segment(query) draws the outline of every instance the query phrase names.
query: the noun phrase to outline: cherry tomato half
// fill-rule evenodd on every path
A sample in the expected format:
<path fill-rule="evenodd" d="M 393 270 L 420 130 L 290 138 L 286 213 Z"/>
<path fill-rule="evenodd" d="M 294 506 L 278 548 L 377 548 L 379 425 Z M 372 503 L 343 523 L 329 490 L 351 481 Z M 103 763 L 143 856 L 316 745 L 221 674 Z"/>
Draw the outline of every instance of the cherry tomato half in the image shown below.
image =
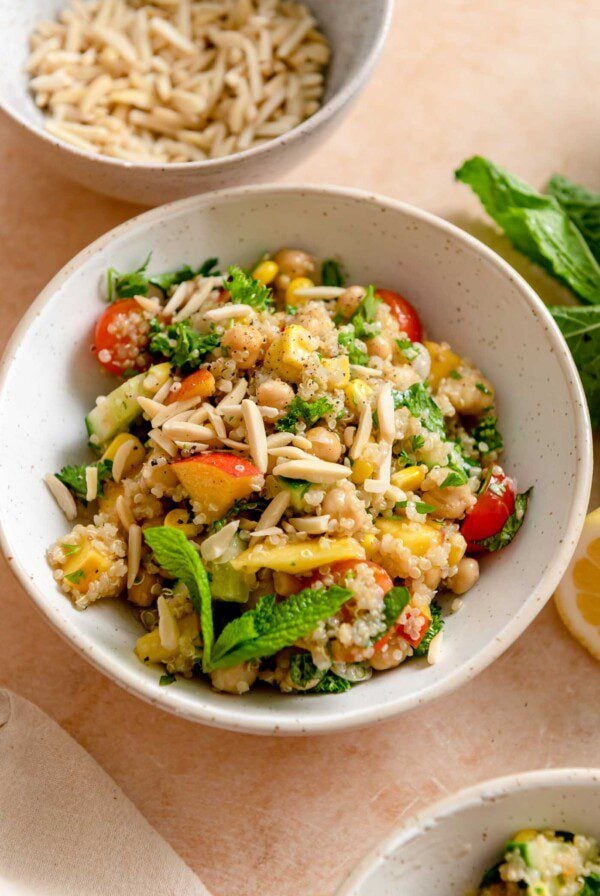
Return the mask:
<path fill-rule="evenodd" d="M 414 307 L 404 298 L 398 293 L 385 289 L 377 288 L 376 295 L 380 298 L 388 305 L 397 321 L 401 330 L 406 333 L 407 337 L 413 342 L 421 342 L 423 337 L 423 328 L 418 314 Z"/>
<path fill-rule="evenodd" d="M 514 482 L 504 473 L 500 467 L 495 466 L 487 479 L 484 490 L 480 493 L 475 504 L 467 513 L 461 527 L 461 532 L 467 543 L 467 552 L 472 553 L 483 553 L 486 549 L 475 543 L 498 533 L 503 527 L 508 519 L 514 512 L 516 491 Z"/>
<path fill-rule="evenodd" d="M 98 320 L 95 331 L 94 342 L 94 350 L 100 363 L 107 371 L 120 376 L 127 372 L 145 370 L 149 365 L 150 359 L 145 351 L 148 344 L 149 324 L 145 317 L 139 304 L 133 298 L 111 304 Z"/>

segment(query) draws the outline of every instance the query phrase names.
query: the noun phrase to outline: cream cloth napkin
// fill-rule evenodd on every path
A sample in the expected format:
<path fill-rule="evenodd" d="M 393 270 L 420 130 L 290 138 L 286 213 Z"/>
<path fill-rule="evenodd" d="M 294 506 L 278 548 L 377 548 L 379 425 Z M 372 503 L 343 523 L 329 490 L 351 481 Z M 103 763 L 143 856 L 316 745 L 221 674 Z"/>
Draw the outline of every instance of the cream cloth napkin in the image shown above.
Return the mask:
<path fill-rule="evenodd" d="M 128 896 L 210 896 L 205 887 L 158 833 L 152 828 L 120 789 L 87 752 L 43 712 L 26 700 L 0 688 L 0 894 L 6 896 Z"/>

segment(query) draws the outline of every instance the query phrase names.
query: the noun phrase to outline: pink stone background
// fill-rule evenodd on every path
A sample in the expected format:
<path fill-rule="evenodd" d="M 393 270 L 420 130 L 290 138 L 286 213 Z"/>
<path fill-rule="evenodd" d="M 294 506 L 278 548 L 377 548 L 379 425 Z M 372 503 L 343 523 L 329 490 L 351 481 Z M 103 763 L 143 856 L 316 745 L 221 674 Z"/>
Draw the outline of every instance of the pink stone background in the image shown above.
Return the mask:
<path fill-rule="evenodd" d="M 329 896 L 360 857 L 394 825 L 441 796 L 488 777 L 537 767 L 600 764 L 599 667 L 565 632 L 551 604 L 502 659 L 457 693 L 373 729 L 310 739 L 265 739 L 220 732 L 175 719 L 134 699 L 91 668 L 43 623 L 1 560 L 0 682 L 38 704 L 78 740 L 96 759 L 217 896 Z M 411 202 L 458 222 L 506 256 L 547 300 L 559 301 L 566 296 L 552 281 L 518 256 L 485 222 L 475 200 L 452 180 L 452 169 L 473 152 L 485 153 L 539 187 L 556 170 L 599 190 L 600 107 L 598 102 L 600 11 L 596 0 L 398 0 L 391 34 L 376 74 L 348 119 L 321 150 L 286 179 L 292 181 L 327 182 L 367 188 Z M 2 273 L 0 348 L 19 318 L 50 277 L 86 243 L 137 212 L 137 207 L 96 196 L 38 168 L 24 138 L 0 120 L 0 269 Z M 592 506 L 599 505 L 599 477 Z"/>

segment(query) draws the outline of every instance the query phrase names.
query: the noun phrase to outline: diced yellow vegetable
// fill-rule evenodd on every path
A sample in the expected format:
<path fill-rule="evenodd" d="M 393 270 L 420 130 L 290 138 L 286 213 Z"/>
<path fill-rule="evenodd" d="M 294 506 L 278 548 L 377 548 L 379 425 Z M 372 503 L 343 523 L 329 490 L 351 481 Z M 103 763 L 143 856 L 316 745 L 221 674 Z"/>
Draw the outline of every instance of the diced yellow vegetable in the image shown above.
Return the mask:
<path fill-rule="evenodd" d="M 300 382 L 303 370 L 311 354 L 313 342 L 310 333 L 302 326 L 293 324 L 287 327 L 280 336 L 276 338 L 267 351 L 265 357 L 265 367 L 273 371 L 286 381 L 295 383 Z"/>
<path fill-rule="evenodd" d="M 68 556 L 62 568 L 66 578 L 75 589 L 82 593 L 86 593 L 92 581 L 111 568 L 113 560 L 111 556 L 101 552 L 92 546 L 86 537 L 81 543 L 80 549 Z M 68 539 L 65 543 L 69 544 Z"/>
<path fill-rule="evenodd" d="M 405 468 L 393 474 L 390 481 L 395 486 L 405 491 L 409 490 L 413 491 L 419 487 L 425 478 L 425 471 L 419 466 L 414 465 Z"/>
<path fill-rule="evenodd" d="M 514 835 L 511 841 L 520 843 L 527 842 L 533 840 L 537 837 L 539 832 L 533 829 L 522 829 Z"/>
<path fill-rule="evenodd" d="M 332 388 L 342 388 L 347 386 L 350 381 L 350 366 L 348 356 L 344 355 L 335 358 L 327 359 L 322 359 L 322 366 L 327 371 L 329 384 Z"/>
<path fill-rule="evenodd" d="M 166 663 L 175 659 L 179 652 L 179 646 L 174 650 L 165 649 L 161 644 L 158 627 L 152 631 L 142 636 L 137 640 L 134 652 L 142 662 Z M 196 614 L 190 614 L 178 620 L 178 627 L 180 636 L 193 640 L 197 637 L 199 630 Z"/>
<path fill-rule="evenodd" d="M 347 537 L 337 539 L 315 538 L 292 544 L 271 547 L 257 546 L 248 549 L 231 561 L 232 568 L 252 572 L 265 568 L 292 574 L 303 574 L 321 566 L 344 560 L 365 559 L 365 551 L 355 539 Z"/>
<path fill-rule="evenodd" d="M 463 557 L 466 551 L 467 544 L 465 539 L 458 531 L 449 536 L 450 545 L 450 549 L 448 557 L 448 565 L 453 566 L 457 565 Z"/>
<path fill-rule="evenodd" d="M 446 377 L 462 363 L 462 359 L 457 355 L 447 346 L 426 340 L 424 344 L 428 351 L 431 359 L 431 367 L 429 379 L 432 389 L 436 389 L 442 379 Z"/>
<path fill-rule="evenodd" d="M 129 433 L 125 432 L 117 435 L 112 441 L 102 456 L 101 460 L 113 460 L 119 448 L 128 441 L 133 441 L 134 445 L 130 453 L 122 473 L 122 479 L 143 460 L 144 454 L 144 448 L 140 440 L 135 436 Z"/>
<path fill-rule="evenodd" d="M 368 461 L 367 461 L 359 457 L 354 463 L 352 467 L 352 472 L 350 478 L 353 483 L 359 485 L 363 483 L 367 479 L 372 476 L 374 469 L 374 465 Z"/>
<path fill-rule="evenodd" d="M 309 300 L 306 297 L 296 296 L 296 290 L 312 288 L 314 286 L 314 282 L 309 278 L 305 277 L 298 277 L 291 280 L 286 289 L 285 294 L 285 299 L 288 305 L 297 306 L 305 303 Z"/>
<path fill-rule="evenodd" d="M 198 534 L 201 527 L 189 522 L 189 514 L 184 508 L 177 508 L 168 512 L 164 519 L 164 526 L 171 527 L 183 532 L 188 538 L 192 538 Z"/>
<path fill-rule="evenodd" d="M 369 398 L 373 391 L 369 385 L 363 381 L 358 379 L 354 379 L 349 382 L 345 389 L 346 398 L 350 406 L 356 409 L 360 408 Z"/>
<path fill-rule="evenodd" d="M 367 559 L 371 558 L 375 552 L 377 544 L 377 540 L 375 536 L 369 533 L 370 534 L 365 535 L 361 543 L 365 551 Z"/>
<path fill-rule="evenodd" d="M 253 278 L 264 286 L 267 286 L 273 282 L 279 273 L 279 266 L 273 260 L 266 260 L 259 263 L 252 273 Z"/>
<path fill-rule="evenodd" d="M 442 532 L 428 524 L 402 520 L 391 520 L 380 518 L 375 521 L 375 526 L 384 534 L 389 534 L 403 543 L 413 555 L 424 556 L 434 545 L 442 543 L 443 537 Z"/>
<path fill-rule="evenodd" d="M 110 522 L 118 522 L 118 515 L 116 509 L 116 502 L 119 497 L 124 494 L 124 487 L 122 483 L 115 483 L 111 481 L 103 482 L 103 496 L 98 498 L 98 507 L 99 513 L 104 514 Z"/>

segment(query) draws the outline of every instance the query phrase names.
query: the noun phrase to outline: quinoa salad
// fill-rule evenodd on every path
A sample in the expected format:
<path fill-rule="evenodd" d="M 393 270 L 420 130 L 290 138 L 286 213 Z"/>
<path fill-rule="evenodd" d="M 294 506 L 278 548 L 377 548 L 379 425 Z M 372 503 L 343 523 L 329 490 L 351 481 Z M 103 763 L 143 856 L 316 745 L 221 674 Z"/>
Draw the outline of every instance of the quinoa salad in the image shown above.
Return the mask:
<path fill-rule="evenodd" d="M 527 829 L 518 832 L 506 845 L 503 858 L 485 874 L 475 896 L 595 896 L 600 893 L 600 854 L 597 841 L 589 836 L 566 831 L 536 830 Z"/>
<path fill-rule="evenodd" d="M 402 295 L 377 285 L 346 285 L 341 259 L 319 261 L 303 249 L 283 248 L 245 268 L 234 264 L 221 268 L 217 259 L 151 275 L 149 258 L 132 272 L 108 271 L 105 307 L 96 325 L 92 349 L 106 374 L 106 388 L 85 420 L 94 458 L 47 475 L 46 484 L 73 527 L 46 554 L 57 584 L 81 611 L 99 600 L 122 598 L 140 620 L 140 637 L 132 647 L 140 661 L 162 670 L 161 684 L 173 683 L 178 675 L 208 677 L 216 689 L 240 695 L 262 681 L 287 693 L 340 693 L 372 676 L 423 656 L 431 664 L 441 658 L 444 616 L 461 608 L 463 596 L 478 582 L 480 558 L 508 546 L 523 522 L 530 492 L 521 492 L 499 464 L 503 443 L 497 423 L 494 387 L 482 371 L 443 341 L 426 339 L 418 312 Z"/>

